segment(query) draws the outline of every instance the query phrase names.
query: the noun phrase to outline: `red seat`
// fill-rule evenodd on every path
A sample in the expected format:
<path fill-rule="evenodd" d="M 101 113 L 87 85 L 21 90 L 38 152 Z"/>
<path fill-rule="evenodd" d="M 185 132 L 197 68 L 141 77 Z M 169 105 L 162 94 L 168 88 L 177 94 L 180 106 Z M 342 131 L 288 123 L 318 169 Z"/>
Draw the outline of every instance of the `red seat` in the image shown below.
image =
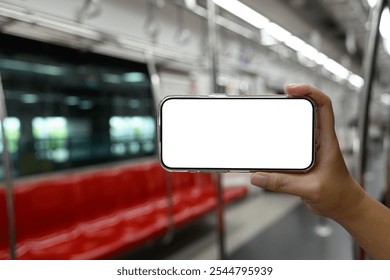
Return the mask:
<path fill-rule="evenodd" d="M 173 217 L 175 225 L 179 226 L 205 214 L 214 208 L 216 204 L 215 192 L 215 188 L 210 174 L 198 173 L 172 173 L 173 191 Z"/>
<path fill-rule="evenodd" d="M 168 193 L 167 184 L 167 172 L 157 163 L 150 164 L 146 173 L 147 175 L 147 181 L 146 185 L 149 193 L 149 201 L 153 201 L 157 210 L 163 212 L 167 215 L 168 207 L 168 201 L 167 197 Z"/>
<path fill-rule="evenodd" d="M 155 231 L 165 230 L 167 227 L 168 214 L 167 205 L 165 173 L 161 172 L 161 168 L 157 168 L 153 163 L 139 167 L 129 168 L 123 171 L 121 175 L 122 194 L 127 194 L 123 201 L 125 211 L 123 211 L 124 218 L 130 226 L 134 224 L 139 227 L 141 226 L 154 228 Z"/>
<path fill-rule="evenodd" d="M 9 241 L 8 230 L 8 223 L 7 214 L 6 199 L 5 188 L 2 186 L 0 186 L 0 259 L 9 259 L 8 245 Z"/>
<path fill-rule="evenodd" d="M 146 170 L 145 166 L 137 166 L 131 167 L 121 169 L 119 177 L 117 178 L 120 182 L 123 194 L 127 195 L 122 198 L 122 202 L 125 206 L 125 208 L 131 206 L 138 205 L 136 204 L 144 203 L 148 201 L 148 190 L 146 186 L 147 181 L 147 177 Z"/>
<path fill-rule="evenodd" d="M 173 223 L 176 227 L 200 217 L 216 207 L 216 193 L 212 175 L 205 173 L 168 173 L 156 162 L 146 164 L 85 173 L 19 184 L 14 187 L 17 248 L 17 258 L 22 259 L 99 259 L 111 257 L 163 234 L 168 230 L 170 213 L 167 196 L 167 177 L 172 176 Z M 246 187 L 224 189 L 224 202 L 230 202 L 246 194 Z M 7 221 L 4 189 L 0 187 L 0 229 L 7 229 Z M 0 230 L 0 259 L 8 259 L 8 239 L 6 230 Z"/>
<path fill-rule="evenodd" d="M 21 185 L 14 186 L 15 202 L 15 222 L 17 249 L 17 257 L 21 259 L 30 259 L 38 257 L 45 259 L 55 259 L 60 258 L 57 251 L 55 255 L 45 254 L 45 249 L 55 247 L 61 244 L 62 247 L 61 252 L 71 252 L 76 240 L 81 236 L 78 231 L 79 217 L 79 212 L 81 207 L 79 194 L 77 185 L 79 180 L 75 177 L 70 176 L 52 180 L 52 179 L 41 182 L 33 182 Z M 61 258 L 68 258 L 66 254 Z"/>
<path fill-rule="evenodd" d="M 160 167 L 153 163 L 142 166 L 141 172 L 132 173 L 132 176 L 138 177 L 137 184 L 133 186 L 133 190 L 140 195 L 138 202 L 133 202 L 133 207 L 124 212 L 125 218 L 128 224 L 127 230 L 132 230 L 136 227 L 140 232 L 149 232 L 149 235 L 155 236 L 165 231 L 168 227 L 168 217 L 165 174 Z M 142 188 L 142 194 L 138 193 Z"/>
<path fill-rule="evenodd" d="M 90 173 L 80 176 L 80 184 L 79 189 L 82 201 L 81 210 L 81 217 L 83 221 L 89 221 L 103 217 L 107 215 L 115 214 L 121 207 L 120 202 L 121 198 L 116 190 L 116 177 L 119 172 L 110 170 L 106 170 L 98 172 Z"/>
<path fill-rule="evenodd" d="M 83 241 L 75 254 L 75 258 L 82 258 L 86 257 L 96 259 L 108 257 L 124 247 L 146 240 L 155 230 L 155 217 L 153 205 L 148 202 L 148 190 L 146 187 L 146 170 L 143 165 L 142 167 L 126 168 L 118 169 L 114 171 L 102 172 L 99 175 L 93 174 L 86 176 L 83 181 L 83 185 L 81 190 L 83 199 L 84 209 L 83 221 L 82 225 Z"/>
<path fill-rule="evenodd" d="M 117 201 L 120 206 L 118 210 L 114 209 L 111 217 L 105 216 L 93 222 L 83 222 L 84 241 L 75 258 L 105 258 L 142 243 L 164 233 L 168 226 L 168 213 L 166 207 L 166 191 L 165 180 L 162 180 L 165 175 L 160 169 L 156 170 L 155 165 L 144 165 L 140 166 L 119 169 L 114 177 L 110 177 L 115 183 L 115 189 L 110 191 L 117 194 Z M 95 233 L 98 229 L 99 233 Z"/>
<path fill-rule="evenodd" d="M 172 186 L 172 198 L 173 206 L 172 204 L 173 216 L 173 221 L 176 227 L 177 226 L 181 225 L 193 219 L 195 214 L 192 208 L 192 198 L 189 190 L 193 185 L 193 178 L 191 178 L 192 173 L 182 172 L 173 172 L 169 174 Z"/>

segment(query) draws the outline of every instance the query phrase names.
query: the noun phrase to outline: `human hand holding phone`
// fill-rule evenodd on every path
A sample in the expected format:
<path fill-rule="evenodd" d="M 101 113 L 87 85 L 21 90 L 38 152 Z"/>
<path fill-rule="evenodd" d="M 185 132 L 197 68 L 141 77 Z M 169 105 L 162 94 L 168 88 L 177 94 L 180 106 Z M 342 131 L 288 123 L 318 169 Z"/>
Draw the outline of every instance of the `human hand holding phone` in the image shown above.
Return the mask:
<path fill-rule="evenodd" d="M 382 204 L 369 196 L 353 178 L 349 173 L 340 150 L 334 127 L 334 117 L 330 98 L 316 88 L 303 84 L 286 86 L 285 90 L 292 98 L 309 97 L 317 104 L 317 126 L 316 161 L 313 167 L 309 172 L 300 174 L 256 172 L 251 177 L 251 184 L 273 191 L 286 193 L 299 196 L 312 212 L 331 218 L 343 226 L 367 252 L 374 259 L 390 259 L 390 210 Z"/>
<path fill-rule="evenodd" d="M 310 97 L 317 105 L 316 154 L 316 162 L 311 170 L 305 174 L 277 173 L 255 173 L 251 178 L 251 184 L 274 191 L 279 192 L 287 193 L 300 196 L 310 210 L 316 213 L 336 219 L 341 215 L 348 215 L 348 210 L 353 209 L 354 204 L 359 203 L 363 196 L 363 190 L 355 183 L 346 166 L 339 146 L 334 127 L 334 118 L 332 106 L 330 98 L 319 90 L 310 85 L 295 85 L 285 86 L 286 93 L 292 98 Z"/>

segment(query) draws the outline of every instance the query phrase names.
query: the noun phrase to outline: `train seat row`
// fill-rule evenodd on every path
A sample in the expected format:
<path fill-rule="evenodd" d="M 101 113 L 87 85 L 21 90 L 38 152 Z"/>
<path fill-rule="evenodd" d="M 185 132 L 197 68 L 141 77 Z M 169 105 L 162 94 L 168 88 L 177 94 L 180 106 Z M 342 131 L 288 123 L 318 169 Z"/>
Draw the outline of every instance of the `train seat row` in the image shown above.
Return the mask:
<path fill-rule="evenodd" d="M 33 182 L 15 184 L 14 189 L 17 259 L 100 259 L 109 258 L 162 235 L 170 229 L 181 226 L 215 209 L 216 205 L 216 197 L 215 184 L 211 174 L 203 173 L 169 173 L 162 169 L 158 163 L 154 161 L 140 165 L 114 168 L 67 175 Z M 4 187 L 0 187 L 0 259 L 8 259 L 8 238 L 5 193 Z M 224 188 L 223 197 L 225 204 L 248 194 L 246 186 Z"/>

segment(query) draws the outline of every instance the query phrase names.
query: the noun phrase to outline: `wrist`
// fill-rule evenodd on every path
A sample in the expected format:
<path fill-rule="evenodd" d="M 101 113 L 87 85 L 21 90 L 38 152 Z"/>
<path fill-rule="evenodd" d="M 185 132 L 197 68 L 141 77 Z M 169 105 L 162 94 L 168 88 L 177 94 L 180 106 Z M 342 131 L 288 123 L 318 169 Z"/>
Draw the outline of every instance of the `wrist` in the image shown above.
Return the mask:
<path fill-rule="evenodd" d="M 344 196 L 341 200 L 339 209 L 336 209 L 335 213 L 335 217 L 332 217 L 335 221 L 343 225 L 347 225 L 361 218 L 364 213 L 365 204 L 367 199 L 369 198 L 368 195 L 362 187 L 361 187 L 351 176 L 344 186 L 346 190 Z"/>

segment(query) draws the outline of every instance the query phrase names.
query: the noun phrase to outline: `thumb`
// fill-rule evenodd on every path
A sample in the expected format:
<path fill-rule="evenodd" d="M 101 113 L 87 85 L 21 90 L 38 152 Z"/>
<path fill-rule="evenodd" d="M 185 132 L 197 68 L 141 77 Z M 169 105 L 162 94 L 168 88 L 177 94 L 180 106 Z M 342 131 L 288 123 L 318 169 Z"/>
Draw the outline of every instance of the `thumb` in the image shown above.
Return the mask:
<path fill-rule="evenodd" d="M 296 181 L 300 179 L 296 177 L 297 176 L 292 174 L 278 173 L 267 173 L 257 172 L 252 175 L 250 180 L 253 185 L 266 189 L 277 192 L 286 193 L 294 195 L 300 195 L 302 190 L 296 185 Z"/>

